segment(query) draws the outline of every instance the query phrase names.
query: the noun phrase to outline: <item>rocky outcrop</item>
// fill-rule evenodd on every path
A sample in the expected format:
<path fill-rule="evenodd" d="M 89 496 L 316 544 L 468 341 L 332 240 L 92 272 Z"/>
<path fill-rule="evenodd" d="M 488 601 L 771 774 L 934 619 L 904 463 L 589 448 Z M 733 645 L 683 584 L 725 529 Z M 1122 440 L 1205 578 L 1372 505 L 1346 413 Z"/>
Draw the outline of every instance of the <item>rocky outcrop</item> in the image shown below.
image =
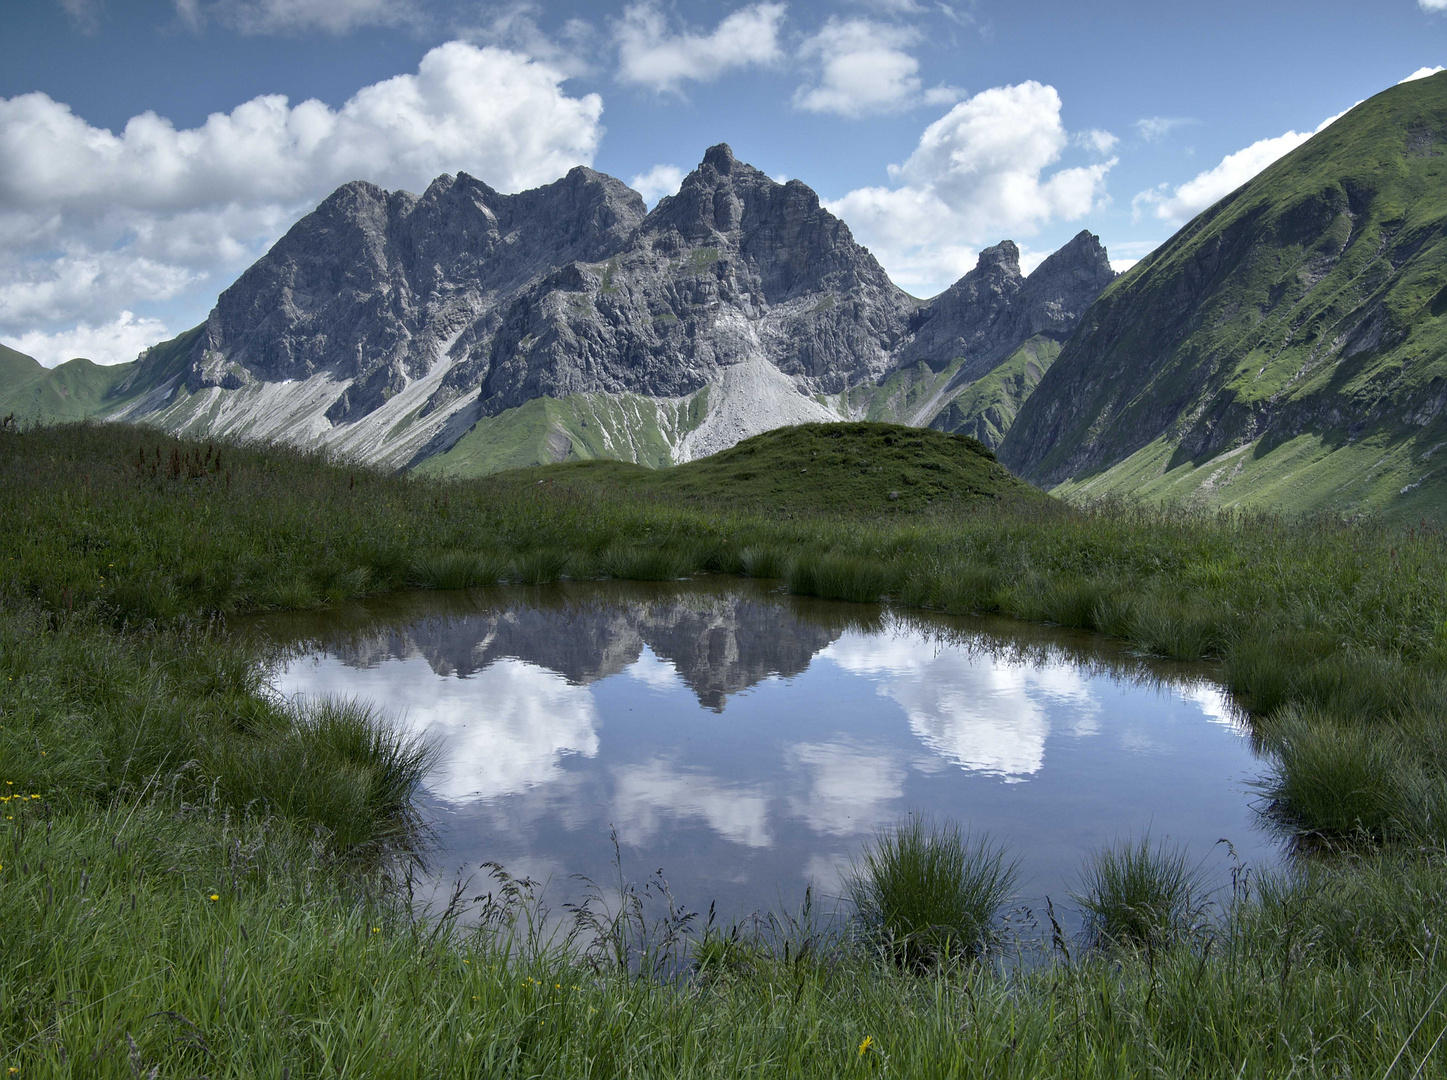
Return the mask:
<path fill-rule="evenodd" d="M 1114 278 L 1105 249 L 1094 234 L 1083 231 L 1049 257 L 1027 278 L 1021 273 L 1018 246 L 1007 240 L 980 253 L 976 268 L 914 314 L 911 337 L 899 351 L 900 363 L 938 363 L 962 357 L 968 361 L 957 378 L 961 383 L 971 381 L 995 367 L 1028 340 L 1041 334 L 1060 341 L 1070 336 L 1083 313 Z"/>

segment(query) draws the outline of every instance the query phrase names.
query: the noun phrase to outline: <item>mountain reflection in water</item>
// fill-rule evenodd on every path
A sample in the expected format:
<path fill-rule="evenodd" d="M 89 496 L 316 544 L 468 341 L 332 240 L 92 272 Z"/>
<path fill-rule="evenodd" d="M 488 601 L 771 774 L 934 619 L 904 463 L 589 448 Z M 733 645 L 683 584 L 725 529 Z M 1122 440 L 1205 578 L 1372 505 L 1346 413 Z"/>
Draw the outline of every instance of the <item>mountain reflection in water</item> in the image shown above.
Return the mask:
<path fill-rule="evenodd" d="M 249 625 L 273 644 L 272 683 L 285 695 L 339 695 L 367 699 L 441 744 L 442 763 L 427 788 L 439 822 L 439 874 L 492 858 L 537 876 L 606 875 L 613 826 L 626 856 L 665 870 L 676 892 L 700 906 L 714 899 L 736 913 L 795 901 L 810 878 L 829 892 L 864 838 L 913 809 L 954 818 L 1003 840 L 1022 856 L 1029 895 L 1062 894 L 1087 850 L 1129 834 L 1170 835 L 1204 858 L 1221 836 L 1254 864 L 1277 858 L 1272 839 L 1254 825 L 1245 782 L 1259 770 L 1229 701 L 1200 666 L 1151 661 L 1089 636 L 1001 620 L 955 619 L 793 598 L 745 581 L 647 586 L 607 583 L 401 595 L 318 614 L 268 616 Z"/>

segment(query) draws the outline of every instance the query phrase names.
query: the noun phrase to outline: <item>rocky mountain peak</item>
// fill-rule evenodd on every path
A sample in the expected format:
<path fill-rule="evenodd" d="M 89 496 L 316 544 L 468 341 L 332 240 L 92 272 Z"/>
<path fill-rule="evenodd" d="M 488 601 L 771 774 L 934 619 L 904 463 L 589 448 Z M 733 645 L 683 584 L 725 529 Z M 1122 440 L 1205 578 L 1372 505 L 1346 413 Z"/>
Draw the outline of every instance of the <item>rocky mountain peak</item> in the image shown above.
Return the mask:
<path fill-rule="evenodd" d="M 1112 281 L 1116 275 L 1112 268 L 1105 248 L 1095 234 L 1083 230 L 1042 262 L 1031 275 L 1032 279 L 1038 278 L 1045 279 L 1066 276 L 1098 286 L 1102 289 Z"/>
<path fill-rule="evenodd" d="M 730 147 L 727 143 L 720 143 L 707 149 L 702 160 L 702 165 L 712 168 L 717 174 L 724 176 L 729 175 L 735 166 L 739 164 Z"/>
<path fill-rule="evenodd" d="M 1062 341 L 1069 336 L 1085 311 L 1116 276 L 1104 247 L 1096 235 L 1083 231 L 1037 266 L 1022 286 L 1012 313 L 1015 332 L 1027 337 L 1043 333 Z"/>
<path fill-rule="evenodd" d="M 1012 241 L 1005 240 L 980 252 L 977 262 L 976 271 L 982 273 L 995 270 L 1011 276 L 1022 277 L 1020 266 L 1020 254 L 1018 246 Z"/>

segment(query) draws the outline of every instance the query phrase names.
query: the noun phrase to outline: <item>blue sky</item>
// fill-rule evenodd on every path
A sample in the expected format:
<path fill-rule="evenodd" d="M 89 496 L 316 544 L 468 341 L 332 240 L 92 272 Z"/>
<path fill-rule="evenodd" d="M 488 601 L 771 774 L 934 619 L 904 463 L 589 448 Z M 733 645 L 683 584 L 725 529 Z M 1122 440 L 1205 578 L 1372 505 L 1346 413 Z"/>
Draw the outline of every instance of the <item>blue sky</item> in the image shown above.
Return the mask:
<path fill-rule="evenodd" d="M 980 248 L 1009 237 L 1022 245 L 1027 269 L 1084 227 L 1101 235 L 1118 267 L 1142 256 L 1192 216 L 1358 101 L 1447 60 L 1447 0 L 1145 2 L 1141 0 L 873 0 L 732 2 L 476 3 L 436 0 L 11 0 L 0 15 L 0 340 L 53 365 L 75 354 L 115 363 L 202 320 L 222 288 L 336 185 L 356 177 L 419 191 L 439 172 L 469 171 L 504 191 L 536 186 L 584 163 L 634 183 L 654 202 L 720 140 L 769 174 L 808 182 L 909 292 L 931 296 L 971 267 Z"/>

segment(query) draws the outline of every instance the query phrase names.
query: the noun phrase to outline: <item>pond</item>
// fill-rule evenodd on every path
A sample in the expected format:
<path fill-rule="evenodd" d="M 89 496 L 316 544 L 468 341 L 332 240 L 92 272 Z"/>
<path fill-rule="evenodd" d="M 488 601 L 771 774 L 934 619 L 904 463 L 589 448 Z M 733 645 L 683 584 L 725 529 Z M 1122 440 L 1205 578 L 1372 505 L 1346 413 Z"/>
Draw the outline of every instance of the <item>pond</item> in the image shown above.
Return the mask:
<path fill-rule="evenodd" d="M 1252 780 L 1264 771 L 1236 709 L 1207 666 L 1153 660 L 1091 635 L 997 619 L 959 618 L 797 598 L 748 580 L 708 579 L 657 585 L 590 583 L 398 594 L 318 613 L 270 615 L 249 624 L 279 647 L 269 680 L 286 697 L 342 696 L 364 699 L 440 743 L 443 757 L 424 794 L 423 809 L 436 825 L 429 872 L 438 889 L 490 860 L 544 882 L 554 905 L 580 894 L 579 874 L 600 882 L 615 881 L 613 831 L 626 876 L 641 881 L 660 869 L 681 903 L 731 919 L 759 910 L 796 910 L 810 883 L 827 911 L 842 891 L 841 877 L 866 840 L 912 811 L 950 819 L 1002 841 L 1020 861 L 1020 903 L 1065 908 L 1084 856 L 1102 844 L 1143 835 L 1179 843 L 1218 885 L 1243 865 L 1261 869 L 1282 859 L 1282 843 L 1254 811 Z"/>

